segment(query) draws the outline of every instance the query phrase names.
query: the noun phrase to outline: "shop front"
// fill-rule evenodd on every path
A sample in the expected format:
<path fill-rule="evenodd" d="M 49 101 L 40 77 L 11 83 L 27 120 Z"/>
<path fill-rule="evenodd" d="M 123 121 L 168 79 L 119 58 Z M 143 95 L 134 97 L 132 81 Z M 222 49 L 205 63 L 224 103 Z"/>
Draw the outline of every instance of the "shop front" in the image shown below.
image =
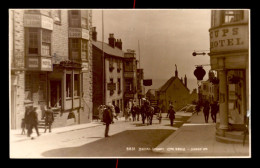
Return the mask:
<path fill-rule="evenodd" d="M 231 131 L 244 131 L 248 112 L 250 108 L 249 103 L 249 34 L 248 21 L 249 15 L 248 10 L 212 10 L 212 19 L 210 31 L 210 54 L 211 69 L 217 71 L 219 82 L 219 123 L 217 123 L 217 137 L 226 136 L 224 135 Z"/>

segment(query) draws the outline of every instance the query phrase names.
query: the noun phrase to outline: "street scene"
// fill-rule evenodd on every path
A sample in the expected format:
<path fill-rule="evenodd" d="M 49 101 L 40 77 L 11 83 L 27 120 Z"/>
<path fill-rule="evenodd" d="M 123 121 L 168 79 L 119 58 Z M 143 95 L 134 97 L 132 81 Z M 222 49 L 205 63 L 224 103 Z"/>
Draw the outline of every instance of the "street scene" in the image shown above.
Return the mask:
<path fill-rule="evenodd" d="M 176 158 L 251 158 L 251 104 L 249 39 L 250 41 L 250 10 L 232 9 L 170 9 L 164 10 L 136 9 L 9 9 L 9 120 L 10 158 Z"/>

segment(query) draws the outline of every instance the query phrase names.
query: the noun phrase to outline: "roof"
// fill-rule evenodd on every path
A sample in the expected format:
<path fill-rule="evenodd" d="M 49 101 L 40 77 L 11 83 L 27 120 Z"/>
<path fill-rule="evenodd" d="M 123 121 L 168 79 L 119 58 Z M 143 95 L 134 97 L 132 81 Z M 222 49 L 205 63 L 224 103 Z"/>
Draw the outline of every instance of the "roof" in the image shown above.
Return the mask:
<path fill-rule="evenodd" d="M 177 77 L 175 76 L 173 77 L 172 77 L 162 86 L 158 89 L 159 92 L 163 92 L 167 90 L 170 85 L 177 79 L 181 80 Z M 189 92 L 189 89 L 181 82 L 181 83 Z"/>
<path fill-rule="evenodd" d="M 114 48 L 110 46 L 109 45 L 109 44 L 103 42 L 104 46 L 103 44 L 103 49 L 105 53 L 110 55 L 120 57 L 124 57 L 124 51 L 119 49 L 120 48 L 114 47 Z M 93 39 L 92 44 L 93 45 L 99 49 L 102 50 L 102 42 L 98 41 L 94 41 Z"/>

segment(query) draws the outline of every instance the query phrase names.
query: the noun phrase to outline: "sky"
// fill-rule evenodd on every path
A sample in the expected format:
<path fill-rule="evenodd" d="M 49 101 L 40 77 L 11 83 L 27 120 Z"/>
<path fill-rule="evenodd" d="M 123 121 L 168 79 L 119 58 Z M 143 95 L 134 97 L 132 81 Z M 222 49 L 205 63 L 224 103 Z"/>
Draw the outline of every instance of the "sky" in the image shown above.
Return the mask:
<path fill-rule="evenodd" d="M 192 56 L 192 51 L 203 51 L 207 53 L 209 52 L 209 38 L 210 18 L 210 10 L 202 9 L 194 10 L 196 9 L 166 9 L 168 10 L 160 9 L 153 10 L 135 9 L 117 9 L 109 10 L 103 9 L 104 23 L 104 42 L 108 43 L 108 38 L 110 33 L 114 33 L 114 38 L 122 40 L 122 44 L 123 50 L 132 49 L 136 51 L 136 55 L 138 60 L 140 55 L 141 68 L 144 68 L 144 79 L 153 79 L 153 85 L 146 88 L 157 89 L 175 74 L 175 63 L 177 66 L 178 72 L 178 76 L 184 78 L 185 73 L 188 79 L 188 88 L 192 91 L 193 89 L 198 87 L 196 78 L 193 73 L 196 68 L 196 65 L 205 65 L 210 64 L 210 57 L 207 55 Z M 102 10 L 98 9 L 92 11 L 92 26 L 96 28 L 98 41 L 102 41 Z M 207 73 L 206 74 L 203 80 L 207 80 L 208 70 L 210 70 L 210 66 L 203 66 Z M 138 42 L 139 40 L 140 54 L 138 48 Z"/>

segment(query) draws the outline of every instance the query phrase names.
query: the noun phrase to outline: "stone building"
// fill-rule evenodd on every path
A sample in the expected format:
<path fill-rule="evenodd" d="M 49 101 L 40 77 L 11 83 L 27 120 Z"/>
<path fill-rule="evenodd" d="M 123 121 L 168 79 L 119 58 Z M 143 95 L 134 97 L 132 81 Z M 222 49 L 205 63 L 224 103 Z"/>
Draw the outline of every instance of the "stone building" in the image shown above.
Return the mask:
<path fill-rule="evenodd" d="M 97 33 L 94 26 L 93 28 L 93 43 L 92 41 L 93 47 L 93 112 L 95 116 L 98 116 L 98 107 L 103 104 L 108 104 L 110 103 L 118 106 L 122 112 L 124 108 L 123 99 L 123 66 L 124 52 L 122 49 L 122 43 L 121 39 L 115 39 L 114 34 L 110 34 L 108 39 L 108 43 L 97 41 Z M 104 56 L 102 55 L 104 51 Z"/>
<path fill-rule="evenodd" d="M 54 127 L 90 122 L 92 118 L 92 57 L 91 32 L 92 18 L 91 10 L 48 10 L 44 9 L 40 10 L 27 10 L 13 9 L 9 11 L 9 41 L 10 81 L 10 107 L 11 129 L 16 129 L 20 127 L 21 120 L 24 116 L 26 110 L 30 110 L 32 106 L 38 107 L 38 117 L 40 121 L 44 114 L 44 109 L 48 107 L 52 108 L 55 112 L 55 120 L 53 124 Z"/>
<path fill-rule="evenodd" d="M 186 105 L 191 103 L 190 100 L 191 100 L 190 95 L 190 91 L 187 87 L 187 78 L 185 74 L 184 83 L 178 76 L 178 72 L 177 67 L 176 65 L 175 76 L 171 77 L 166 83 L 157 90 L 158 102 L 159 107 L 162 109 L 162 112 L 167 112 L 168 108 L 169 110 L 169 105 L 171 104 L 173 105 L 175 110 L 178 110 Z"/>
<path fill-rule="evenodd" d="M 219 84 L 219 96 L 220 114 L 220 118 L 217 129 L 217 139 L 227 139 L 236 141 L 240 141 L 236 138 L 240 136 L 228 136 L 233 130 L 240 131 L 244 130 L 244 124 L 246 124 L 247 115 L 247 111 L 250 111 L 250 95 L 249 78 L 250 74 L 249 70 L 250 66 L 249 47 L 249 10 L 212 10 L 211 15 L 211 28 L 209 29 L 210 43 L 210 57 L 211 69 L 216 70 L 218 74 Z"/>

